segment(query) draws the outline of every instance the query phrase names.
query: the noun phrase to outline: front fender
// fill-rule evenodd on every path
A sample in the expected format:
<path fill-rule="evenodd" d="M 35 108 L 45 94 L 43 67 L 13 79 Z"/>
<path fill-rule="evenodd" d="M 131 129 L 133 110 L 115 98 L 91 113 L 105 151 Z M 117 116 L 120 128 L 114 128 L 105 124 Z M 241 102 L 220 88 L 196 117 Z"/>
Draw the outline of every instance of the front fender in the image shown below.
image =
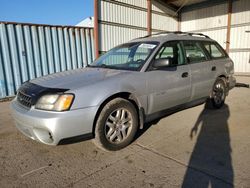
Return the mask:
<path fill-rule="evenodd" d="M 84 88 L 80 88 L 76 90 L 70 91 L 68 92 L 73 92 L 75 95 L 75 99 L 71 109 L 76 109 L 89 107 L 94 106 L 100 106 L 105 100 L 114 95 L 120 93 L 124 92 L 132 94 L 133 97 L 138 101 L 139 105 L 145 107 L 147 103 L 146 90 L 146 86 L 145 81 L 140 82 L 139 80 L 135 81 L 129 81 L 128 79 L 126 80 L 121 81 L 113 79 L 114 80 L 110 80 L 107 82 L 102 82 L 85 87 Z"/>

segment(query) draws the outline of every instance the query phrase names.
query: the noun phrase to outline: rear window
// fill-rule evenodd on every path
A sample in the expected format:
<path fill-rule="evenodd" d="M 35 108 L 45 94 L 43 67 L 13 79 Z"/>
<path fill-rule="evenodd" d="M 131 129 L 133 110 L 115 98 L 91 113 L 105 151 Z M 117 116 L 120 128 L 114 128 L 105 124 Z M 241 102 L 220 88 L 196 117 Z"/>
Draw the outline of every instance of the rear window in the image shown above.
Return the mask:
<path fill-rule="evenodd" d="M 203 44 L 206 50 L 211 57 L 212 59 L 213 57 L 213 59 L 226 57 L 226 54 L 225 53 L 218 44 L 210 42 L 203 42 Z"/>

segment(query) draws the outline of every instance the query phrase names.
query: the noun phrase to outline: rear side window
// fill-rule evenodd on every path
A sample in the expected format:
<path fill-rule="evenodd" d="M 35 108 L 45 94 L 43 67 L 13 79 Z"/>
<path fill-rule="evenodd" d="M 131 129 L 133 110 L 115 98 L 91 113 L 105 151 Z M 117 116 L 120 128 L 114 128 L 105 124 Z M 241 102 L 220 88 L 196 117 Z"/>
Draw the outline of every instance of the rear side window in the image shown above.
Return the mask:
<path fill-rule="evenodd" d="M 205 54 L 205 53 L 201 47 L 198 42 L 194 41 L 184 41 L 183 44 L 184 44 L 184 48 L 186 56 L 187 59 L 189 63 L 196 63 L 201 62 L 207 60 L 207 58 Z"/>
<path fill-rule="evenodd" d="M 222 49 L 220 48 L 218 44 L 210 42 L 203 42 L 203 44 L 209 55 L 213 58 L 221 58 L 226 57 L 226 55 Z"/>

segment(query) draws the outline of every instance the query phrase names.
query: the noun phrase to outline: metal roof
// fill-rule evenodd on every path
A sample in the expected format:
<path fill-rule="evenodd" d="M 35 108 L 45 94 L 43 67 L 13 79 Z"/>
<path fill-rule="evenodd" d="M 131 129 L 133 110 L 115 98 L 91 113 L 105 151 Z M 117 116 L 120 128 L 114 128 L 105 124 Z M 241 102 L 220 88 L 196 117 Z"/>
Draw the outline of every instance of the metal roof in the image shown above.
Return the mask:
<path fill-rule="evenodd" d="M 171 4 L 177 7 L 181 7 L 190 5 L 206 1 L 207 0 L 166 0 L 164 1 L 168 4 Z"/>

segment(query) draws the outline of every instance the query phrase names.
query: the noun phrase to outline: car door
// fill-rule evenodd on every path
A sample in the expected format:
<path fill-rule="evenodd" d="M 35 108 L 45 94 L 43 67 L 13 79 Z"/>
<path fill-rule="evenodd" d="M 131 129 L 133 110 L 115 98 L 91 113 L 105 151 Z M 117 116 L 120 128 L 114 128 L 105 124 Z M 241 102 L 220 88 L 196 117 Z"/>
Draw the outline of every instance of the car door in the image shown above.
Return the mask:
<path fill-rule="evenodd" d="M 146 74 L 147 74 L 148 100 L 148 114 L 150 114 L 182 104 L 187 102 L 190 100 L 191 88 L 190 68 L 187 63 L 186 65 L 180 41 L 172 41 L 164 44 L 160 49 L 151 63 L 151 66 Z M 159 68 L 154 68 L 154 64 L 155 60 L 163 59 L 166 58 L 171 59 L 172 63 L 170 66 Z"/>
<path fill-rule="evenodd" d="M 200 42 L 198 41 L 184 41 L 183 44 L 184 52 L 187 61 L 190 66 L 191 72 L 191 81 L 192 85 L 191 92 L 191 96 L 190 101 L 191 101 L 207 97 L 209 96 L 213 86 L 214 82 L 215 73 L 216 69 L 214 65 L 205 52 Z"/>
<path fill-rule="evenodd" d="M 205 41 L 201 43 L 203 45 L 205 50 L 208 54 L 212 61 L 211 62 L 213 65 L 213 70 L 214 76 L 213 81 L 214 83 L 217 77 L 225 72 L 230 72 L 231 69 L 232 71 L 233 63 L 227 57 L 226 53 L 223 49 L 217 42 L 211 41 Z M 228 70 L 225 70 L 226 69 Z"/>

